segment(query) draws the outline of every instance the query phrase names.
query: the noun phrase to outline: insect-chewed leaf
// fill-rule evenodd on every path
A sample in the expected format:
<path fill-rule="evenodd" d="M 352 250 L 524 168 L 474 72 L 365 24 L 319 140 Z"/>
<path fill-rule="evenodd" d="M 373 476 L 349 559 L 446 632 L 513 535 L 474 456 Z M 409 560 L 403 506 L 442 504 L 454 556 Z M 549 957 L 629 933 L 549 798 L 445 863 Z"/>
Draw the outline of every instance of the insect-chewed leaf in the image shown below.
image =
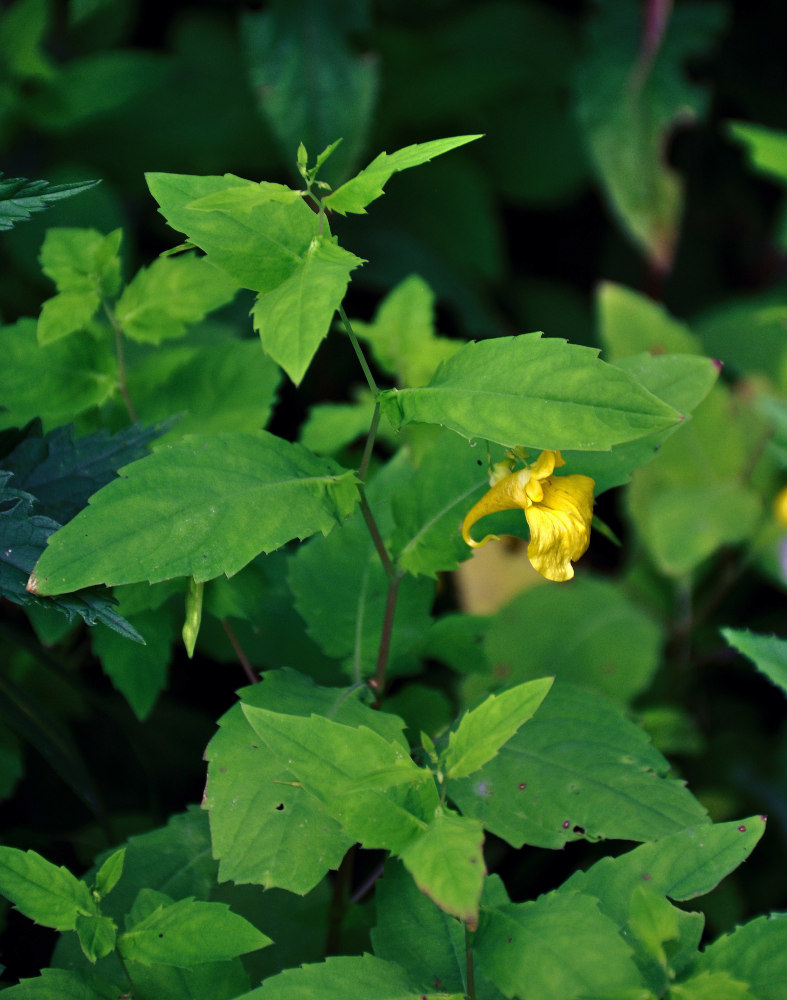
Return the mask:
<path fill-rule="evenodd" d="M 265 431 L 256 434 L 230 433 L 204 438 L 186 437 L 121 470 L 121 476 L 94 496 L 90 505 L 53 537 L 32 575 L 27 589 L 38 594 L 62 593 L 98 583 L 110 585 L 146 581 L 153 582 L 190 574 L 199 582 L 236 572 L 261 552 L 270 552 L 291 539 L 328 531 L 351 513 L 357 497 L 355 474 Z"/>

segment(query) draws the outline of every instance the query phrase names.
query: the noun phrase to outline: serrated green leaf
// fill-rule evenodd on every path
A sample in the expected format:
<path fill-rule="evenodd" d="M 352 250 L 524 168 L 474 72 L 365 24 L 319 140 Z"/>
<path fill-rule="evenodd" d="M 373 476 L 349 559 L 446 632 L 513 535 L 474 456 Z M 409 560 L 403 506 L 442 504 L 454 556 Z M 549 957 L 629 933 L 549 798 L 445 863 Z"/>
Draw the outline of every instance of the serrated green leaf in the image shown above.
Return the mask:
<path fill-rule="evenodd" d="M 487 829 L 519 848 L 523 843 L 557 849 L 569 840 L 611 838 L 648 841 L 704 820 L 705 811 L 680 782 L 661 777 L 669 769 L 666 760 L 649 744 L 646 735 L 629 721 L 619 708 L 588 690 L 557 682 L 535 717 L 506 743 L 497 756 L 471 777 L 452 781 L 448 793 L 465 815 L 479 818 Z"/>
<path fill-rule="evenodd" d="M 115 296 L 120 286 L 120 261 L 118 255 L 123 233 L 119 228 L 105 235 L 93 229 L 62 227 L 48 229 L 39 257 L 43 272 L 55 282 L 59 292 L 94 292 L 98 299 Z"/>
<path fill-rule="evenodd" d="M 55 866 L 33 850 L 23 851 L 15 848 L 0 846 L 0 892 L 8 898 L 20 912 L 37 923 L 62 931 L 75 929 L 78 915 L 92 915 L 96 910 L 95 903 L 85 882 L 78 879 L 63 866 Z"/>
<path fill-rule="evenodd" d="M 303 895 L 314 887 L 330 868 L 337 868 L 353 841 L 342 830 L 320 799 L 301 785 L 291 771 L 260 745 L 261 741 L 244 716 L 241 705 L 236 705 L 219 720 L 220 729 L 205 751 L 209 764 L 205 804 L 210 813 L 213 848 L 220 861 L 219 878 L 283 888 Z M 401 721 L 385 713 L 375 712 L 358 700 L 359 690 L 319 687 L 302 675 L 288 669 L 265 673 L 262 683 L 243 690 L 244 704 L 294 714 L 321 713 L 351 724 L 380 727 L 388 739 L 399 739 L 405 749 L 401 734 Z"/>
<path fill-rule="evenodd" d="M 448 747 L 441 759 L 441 767 L 447 780 L 466 777 L 488 762 L 525 722 L 532 717 L 548 693 L 554 678 L 548 677 L 515 686 L 497 695 L 491 695 L 478 706 L 462 716 L 456 729 L 450 733 Z"/>
<path fill-rule="evenodd" d="M 122 874 L 125 857 L 126 848 L 121 848 L 111 853 L 103 863 L 96 874 L 95 883 L 96 892 L 102 897 L 106 896 L 116 885 Z"/>
<path fill-rule="evenodd" d="M 123 988 L 110 983 L 103 979 L 86 972 L 49 968 L 45 968 L 38 979 L 24 979 L 17 985 L 6 990 L 9 1000 L 117 1000 Z"/>
<path fill-rule="evenodd" d="M 727 123 L 727 130 L 730 135 L 745 146 L 752 165 L 760 171 L 777 178 L 787 184 L 787 133 L 746 122 L 732 121 Z"/>
<path fill-rule="evenodd" d="M 287 970 L 266 980 L 263 986 L 237 998 L 237 1000 L 371 1000 L 419 1000 L 423 993 L 413 988 L 405 971 L 398 965 L 367 954 L 360 956 L 342 956 L 330 957 L 324 962 Z M 453 995 L 444 997 L 440 994 L 440 1000 L 455 1000 Z"/>
<path fill-rule="evenodd" d="M 187 969 L 159 964 L 147 965 L 131 961 L 126 964 L 136 991 L 142 996 L 176 998 L 180 1000 L 234 1000 L 250 988 L 250 978 L 245 969 L 243 959 L 237 958 L 231 961 L 204 963 Z"/>
<path fill-rule="evenodd" d="M 75 416 L 93 407 L 99 406 L 113 396 L 118 388 L 117 363 L 105 346 L 88 332 L 81 332 L 43 347 L 38 345 L 35 319 L 21 319 L 14 325 L 0 328 L 0 346 L 5 361 L 0 371 L 0 396 L 6 409 L 0 416 L 0 426 L 21 425 L 38 416 L 49 427 L 71 422 Z"/>
<path fill-rule="evenodd" d="M 213 192 L 188 203 L 188 209 L 196 211 L 250 211 L 254 208 L 270 201 L 275 201 L 287 204 L 297 201 L 303 197 L 304 191 L 293 189 L 283 184 L 263 181 L 256 183 L 227 173 L 224 178 L 236 182 L 235 186 Z"/>
<path fill-rule="evenodd" d="M 189 325 L 197 323 L 207 314 L 231 301 L 237 292 L 237 285 L 222 271 L 210 265 L 206 259 L 190 255 L 184 256 L 159 258 L 148 267 L 140 269 L 123 291 L 115 306 L 115 316 L 125 336 L 138 342 L 158 344 L 165 340 L 184 336 Z"/>
<path fill-rule="evenodd" d="M 77 331 L 87 328 L 100 304 L 100 298 L 94 290 L 66 291 L 56 295 L 43 303 L 38 322 L 37 333 L 38 342 L 43 346 L 52 343 Z"/>
<path fill-rule="evenodd" d="M 440 363 L 455 353 L 461 346 L 461 341 L 437 336 L 435 331 L 434 292 L 419 275 L 411 275 L 396 286 L 379 305 L 372 322 L 352 321 L 355 334 L 369 343 L 376 363 L 389 374 L 396 377 L 401 387 L 418 387 L 427 383 Z"/>
<path fill-rule="evenodd" d="M 750 1000 L 753 996 L 749 988 L 748 984 L 734 979 L 727 972 L 703 972 L 698 975 L 672 985 L 669 992 L 670 1000 Z"/>
<path fill-rule="evenodd" d="M 124 959 L 148 965 L 157 963 L 187 968 L 209 962 L 225 961 L 270 944 L 271 940 L 242 917 L 234 913 L 223 903 L 197 901 L 187 897 L 167 905 L 159 905 L 150 913 L 118 937 L 117 946 Z"/>
<path fill-rule="evenodd" d="M 749 630 L 725 628 L 720 632 L 728 643 L 753 662 L 759 671 L 787 695 L 787 641 L 774 635 L 763 635 L 754 633 Z"/>
<path fill-rule="evenodd" d="M 117 926 L 111 918 L 97 914 L 86 915 L 77 915 L 75 928 L 83 952 L 90 962 L 94 963 L 114 951 L 117 934 Z"/>
<path fill-rule="evenodd" d="M 685 901 L 707 893 L 746 860 L 764 833 L 765 821 L 763 817 L 753 816 L 741 821 L 716 824 L 703 823 L 644 844 L 615 858 L 603 858 L 585 872 L 578 871 L 566 881 L 560 891 L 581 891 L 597 898 L 603 911 L 622 926 L 627 920 L 632 892 L 644 882 L 655 891 L 676 901 Z"/>
<path fill-rule="evenodd" d="M 365 207 L 383 194 L 383 187 L 394 173 L 406 169 L 425 163 L 437 156 L 482 137 L 481 135 L 467 135 L 416 144 L 401 149 L 390 155 L 385 152 L 380 153 L 371 163 L 358 174 L 325 198 L 323 203 L 327 209 L 338 212 L 343 215 L 349 212 L 365 214 Z"/>
<path fill-rule="evenodd" d="M 400 854 L 402 862 L 413 878 L 417 886 L 444 911 L 459 918 L 473 931 L 478 923 L 478 909 L 485 871 L 482 849 L 484 838 L 482 825 L 478 821 L 441 809 L 437 813 L 424 832 L 405 847 Z"/>
<path fill-rule="evenodd" d="M 779 913 L 756 918 L 717 939 L 705 949 L 698 959 L 696 967 L 697 972 L 727 973 L 735 979 L 749 985 L 753 996 L 761 1000 L 784 1000 L 787 995 L 787 915 Z"/>
<path fill-rule="evenodd" d="M 364 262 L 327 237 L 315 237 L 290 275 L 274 289 L 259 296 L 252 311 L 255 329 L 259 331 L 265 352 L 284 369 L 296 385 L 300 382 L 320 344 L 328 332 L 334 315 L 345 295 L 351 271 Z"/>
<path fill-rule="evenodd" d="M 484 439 L 508 446 L 552 449 L 605 450 L 617 444 L 675 424 L 681 419 L 679 413 L 642 387 L 626 373 L 597 359 L 597 351 L 533 333 L 467 344 L 440 366 L 428 385 L 423 388 L 385 391 L 380 397 L 384 411 L 395 426 L 414 421 L 440 424 L 470 439 Z"/>
<path fill-rule="evenodd" d="M 24 178 L 4 178 L 0 171 L 0 231 L 10 230 L 17 222 L 28 220 L 34 212 L 42 211 L 50 207 L 51 203 L 80 193 L 100 184 L 99 180 L 75 182 L 51 186 L 49 182 L 44 180 L 28 180 Z M 25 5 L 19 4 L 19 10 Z"/>
<path fill-rule="evenodd" d="M 534 588 L 515 597 L 489 621 L 484 642 L 484 654 L 491 664 L 506 664 L 506 686 L 550 674 L 561 680 L 594 688 L 616 702 L 627 703 L 650 683 L 660 662 L 661 633 L 655 622 L 630 600 L 620 587 L 602 579 L 586 576 L 576 580 L 570 588 Z M 490 670 L 489 683 L 496 686 L 500 683 Z"/>
<path fill-rule="evenodd" d="M 210 262 L 225 271 L 242 286 L 258 292 L 270 292 L 297 270 L 313 239 L 318 235 L 319 219 L 302 199 L 288 204 L 270 200 L 257 205 L 249 211 L 246 206 L 229 210 L 206 211 L 190 206 L 204 197 L 248 185 L 247 181 L 232 175 L 199 177 L 188 175 L 150 173 L 145 175 L 151 192 L 170 226 L 187 235 L 190 242 L 205 251 Z"/>
<path fill-rule="evenodd" d="M 369 728 L 345 725 L 314 714 L 309 718 L 292 716 L 244 705 L 244 714 L 265 745 L 306 789 L 321 800 L 329 813 L 336 818 L 349 837 L 369 848 L 381 848 L 400 853 L 425 830 L 439 803 L 437 792 L 429 772 L 417 766 L 399 741 L 391 741 Z"/>
<path fill-rule="evenodd" d="M 630 949 L 619 934 L 617 925 L 598 909 L 597 899 L 577 893 L 564 896 L 551 892 L 533 902 L 510 904 L 482 909 L 480 924 L 474 940 L 474 950 L 478 967 L 510 997 L 531 995 L 542 1000 L 583 1000 L 587 997 L 611 997 L 640 986 L 641 980 Z"/>
<path fill-rule="evenodd" d="M 161 447 L 156 453 L 122 470 L 122 478 L 111 483 L 94 496 L 90 505 L 55 535 L 33 573 L 29 589 L 35 593 L 61 593 L 100 582 L 111 585 L 192 575 L 199 582 L 236 572 L 262 551 L 272 551 L 291 539 L 329 530 L 349 514 L 356 500 L 355 476 L 328 459 L 318 459 L 299 446 L 262 431 L 257 434 L 224 434 L 205 438 L 189 437 Z"/>

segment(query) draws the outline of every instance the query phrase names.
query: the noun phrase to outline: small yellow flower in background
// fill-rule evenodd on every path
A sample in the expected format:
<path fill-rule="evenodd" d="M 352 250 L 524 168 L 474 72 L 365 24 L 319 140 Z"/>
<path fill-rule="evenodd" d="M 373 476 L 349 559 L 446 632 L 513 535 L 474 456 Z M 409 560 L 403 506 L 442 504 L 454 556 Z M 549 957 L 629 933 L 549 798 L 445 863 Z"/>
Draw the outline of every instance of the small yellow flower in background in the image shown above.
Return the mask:
<path fill-rule="evenodd" d="M 787 528 L 787 485 L 780 490 L 775 499 L 773 508 L 775 518 L 780 525 Z"/>
<path fill-rule="evenodd" d="M 489 534 L 479 542 L 472 538 L 470 530 L 477 521 L 488 514 L 503 510 L 520 508 L 524 511 L 530 530 L 528 557 L 535 569 L 547 579 L 560 582 L 574 577 L 572 562 L 578 560 L 588 548 L 592 516 L 594 480 L 583 475 L 553 476 L 555 468 L 565 465 L 559 451 L 542 451 L 534 463 L 512 473 L 510 460 L 496 463 L 490 473 L 490 489 L 468 512 L 462 526 L 462 537 L 470 547 L 478 547 L 499 536 Z M 511 459 L 517 458 L 515 453 L 509 452 Z"/>

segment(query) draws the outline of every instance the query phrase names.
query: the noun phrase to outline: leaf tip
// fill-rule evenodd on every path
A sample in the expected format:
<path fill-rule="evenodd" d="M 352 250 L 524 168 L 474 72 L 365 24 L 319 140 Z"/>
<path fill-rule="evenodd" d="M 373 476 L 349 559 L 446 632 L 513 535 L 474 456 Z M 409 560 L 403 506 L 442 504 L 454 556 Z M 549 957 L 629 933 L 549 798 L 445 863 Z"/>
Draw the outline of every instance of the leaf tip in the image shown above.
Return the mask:
<path fill-rule="evenodd" d="M 26 585 L 26 591 L 31 594 L 36 595 L 40 594 L 40 583 L 34 572 L 30 576 Z M 47 578 L 44 578 L 45 581 Z"/>

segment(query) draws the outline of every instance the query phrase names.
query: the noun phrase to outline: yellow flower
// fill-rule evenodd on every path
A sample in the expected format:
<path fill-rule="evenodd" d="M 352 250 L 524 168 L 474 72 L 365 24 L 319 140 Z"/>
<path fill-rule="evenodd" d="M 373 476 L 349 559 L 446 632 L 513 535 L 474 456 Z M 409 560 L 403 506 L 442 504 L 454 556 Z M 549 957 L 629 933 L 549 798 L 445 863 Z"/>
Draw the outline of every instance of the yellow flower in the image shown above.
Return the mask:
<path fill-rule="evenodd" d="M 511 473 L 511 463 L 506 461 L 494 464 L 490 476 L 490 490 L 468 512 L 462 526 L 462 537 L 469 546 L 478 547 L 499 536 L 489 534 L 479 542 L 472 538 L 470 530 L 477 521 L 488 514 L 503 510 L 520 508 L 524 511 L 530 530 L 528 557 L 535 569 L 550 581 L 566 581 L 574 576 L 572 561 L 578 560 L 588 548 L 592 516 L 594 480 L 584 475 L 553 476 L 554 469 L 565 464 L 558 451 L 542 451 L 536 462 Z"/>

